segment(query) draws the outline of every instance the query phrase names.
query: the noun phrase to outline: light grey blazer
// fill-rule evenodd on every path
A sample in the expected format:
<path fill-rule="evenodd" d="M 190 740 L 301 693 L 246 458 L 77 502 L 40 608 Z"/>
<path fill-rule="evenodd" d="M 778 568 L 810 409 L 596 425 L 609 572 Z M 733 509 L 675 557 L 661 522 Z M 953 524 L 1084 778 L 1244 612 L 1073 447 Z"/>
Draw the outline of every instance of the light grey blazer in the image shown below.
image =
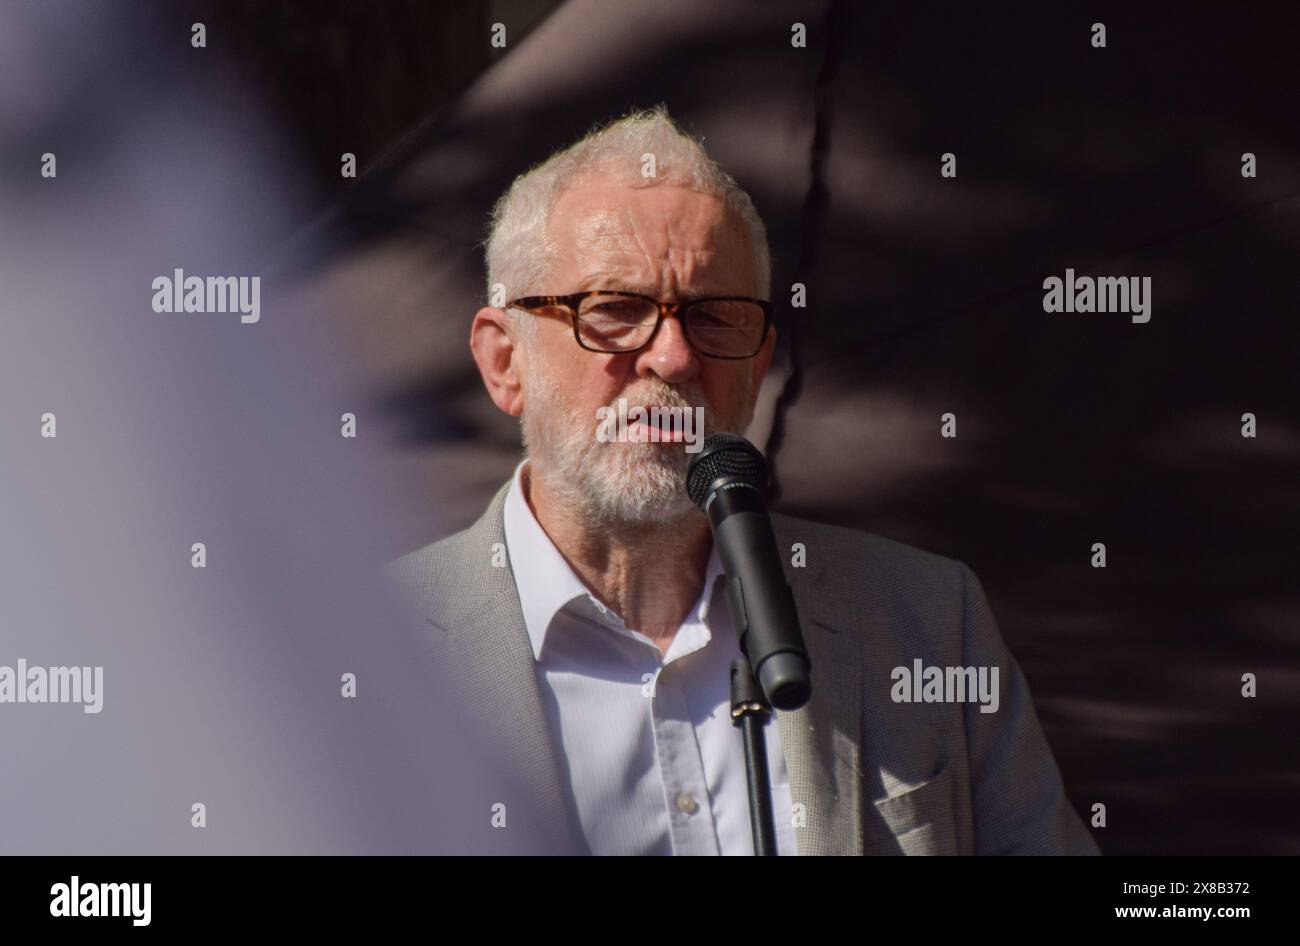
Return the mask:
<path fill-rule="evenodd" d="M 796 811 L 803 810 L 796 831 L 798 854 L 1097 854 L 1099 849 L 1064 794 L 1062 780 L 1039 723 L 1025 678 L 1003 642 L 978 579 L 965 564 L 861 531 L 775 514 L 772 519 L 812 664 L 813 698 L 799 711 L 775 713 Z M 454 678 L 454 704 L 486 752 L 496 753 L 503 779 L 493 790 L 526 817 L 520 852 L 586 853 L 559 738 L 548 731 L 543 694 L 510 568 L 492 565 L 504 548 L 503 507 L 508 481 L 473 527 L 387 563 L 384 573 L 397 592 L 424 654 Z M 911 667 L 918 657 L 924 666 L 999 666 L 1001 698 L 997 712 L 982 714 L 978 703 L 903 703 L 891 699 L 893 667 Z M 793 568 L 788 552 L 795 542 L 806 547 L 806 565 Z"/>

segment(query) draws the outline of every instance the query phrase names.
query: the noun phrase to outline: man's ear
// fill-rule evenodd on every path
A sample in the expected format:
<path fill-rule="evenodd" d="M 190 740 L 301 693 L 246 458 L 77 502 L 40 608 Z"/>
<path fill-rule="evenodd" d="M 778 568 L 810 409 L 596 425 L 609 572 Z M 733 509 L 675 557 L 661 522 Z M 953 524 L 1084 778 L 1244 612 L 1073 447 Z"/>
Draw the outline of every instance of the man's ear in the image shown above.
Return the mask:
<path fill-rule="evenodd" d="M 515 338 L 516 329 L 509 314 L 499 308 L 483 307 L 476 313 L 471 327 L 470 346 L 475 361 L 488 392 L 497 407 L 511 416 L 518 417 L 523 412 L 524 400 L 520 374 L 521 364 L 519 360 L 521 354 Z"/>

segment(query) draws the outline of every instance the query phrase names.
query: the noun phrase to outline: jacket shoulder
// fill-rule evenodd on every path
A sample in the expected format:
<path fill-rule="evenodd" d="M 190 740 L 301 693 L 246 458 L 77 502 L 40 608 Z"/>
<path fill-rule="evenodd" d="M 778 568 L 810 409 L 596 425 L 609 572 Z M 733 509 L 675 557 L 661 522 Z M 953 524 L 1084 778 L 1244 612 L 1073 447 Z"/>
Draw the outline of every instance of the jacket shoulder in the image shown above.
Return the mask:
<path fill-rule="evenodd" d="M 795 542 L 804 545 L 807 566 L 814 575 L 856 573 L 868 576 L 875 582 L 912 584 L 918 580 L 935 580 L 955 584 L 955 589 L 960 590 L 966 566 L 960 561 L 868 531 L 776 513 L 772 515 L 774 532 L 788 557 Z"/>
<path fill-rule="evenodd" d="M 475 607 L 483 601 L 501 593 L 508 582 L 507 569 L 493 566 L 495 556 L 504 549 L 503 507 L 508 482 L 497 493 L 480 518 L 470 526 L 384 563 L 380 568 L 381 579 L 401 602 L 429 617 L 436 617 L 445 612 Z"/>
<path fill-rule="evenodd" d="M 381 573 L 391 583 L 404 588 L 409 588 L 425 584 L 442 572 L 445 565 L 455 560 L 458 552 L 462 551 L 469 545 L 473 527 L 471 526 L 385 562 L 381 566 Z"/>

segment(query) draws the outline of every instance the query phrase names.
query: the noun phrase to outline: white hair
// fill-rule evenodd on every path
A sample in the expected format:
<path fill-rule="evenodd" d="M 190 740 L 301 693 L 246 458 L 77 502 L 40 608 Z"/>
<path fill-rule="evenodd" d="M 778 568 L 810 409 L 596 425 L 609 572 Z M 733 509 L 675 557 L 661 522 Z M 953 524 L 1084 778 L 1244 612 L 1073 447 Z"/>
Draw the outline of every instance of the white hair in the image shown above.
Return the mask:
<path fill-rule="evenodd" d="M 685 187 L 718 198 L 740 217 L 753 251 L 758 292 L 770 297 L 771 264 L 765 227 L 748 194 L 706 152 L 699 141 L 681 132 L 662 104 L 650 110 L 635 111 L 595 129 L 576 142 L 515 178 L 509 189 L 493 206 L 485 256 L 489 300 L 497 283 L 505 285 L 508 299 L 555 290 L 544 283 L 556 262 L 556 251 L 547 229 L 550 213 L 562 192 L 578 178 L 593 173 L 605 180 L 631 187 L 670 185 Z M 655 177 L 643 177 L 641 172 L 643 154 L 654 154 Z M 531 326 L 529 318 L 516 323 Z"/>

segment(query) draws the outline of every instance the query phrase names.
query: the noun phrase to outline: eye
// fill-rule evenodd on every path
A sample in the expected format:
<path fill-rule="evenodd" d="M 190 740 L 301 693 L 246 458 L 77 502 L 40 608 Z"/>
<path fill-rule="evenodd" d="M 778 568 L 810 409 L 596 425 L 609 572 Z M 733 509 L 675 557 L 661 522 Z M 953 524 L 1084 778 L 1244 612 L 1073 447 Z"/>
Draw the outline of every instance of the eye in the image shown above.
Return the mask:
<path fill-rule="evenodd" d="M 722 326 L 731 324 L 731 320 L 723 313 L 708 307 L 701 307 L 696 309 L 693 317 L 695 322 L 703 327 Z"/>
<path fill-rule="evenodd" d="M 653 321 L 657 313 L 653 304 L 641 299 L 604 296 L 588 298 L 582 307 L 582 317 L 584 321 L 597 322 L 605 325 L 633 327 Z"/>
<path fill-rule="evenodd" d="M 761 311 L 749 304 L 727 300 L 721 300 L 696 305 L 691 310 L 691 320 L 697 326 L 704 329 L 717 328 L 732 328 L 748 326 L 757 318 L 761 319 Z"/>

